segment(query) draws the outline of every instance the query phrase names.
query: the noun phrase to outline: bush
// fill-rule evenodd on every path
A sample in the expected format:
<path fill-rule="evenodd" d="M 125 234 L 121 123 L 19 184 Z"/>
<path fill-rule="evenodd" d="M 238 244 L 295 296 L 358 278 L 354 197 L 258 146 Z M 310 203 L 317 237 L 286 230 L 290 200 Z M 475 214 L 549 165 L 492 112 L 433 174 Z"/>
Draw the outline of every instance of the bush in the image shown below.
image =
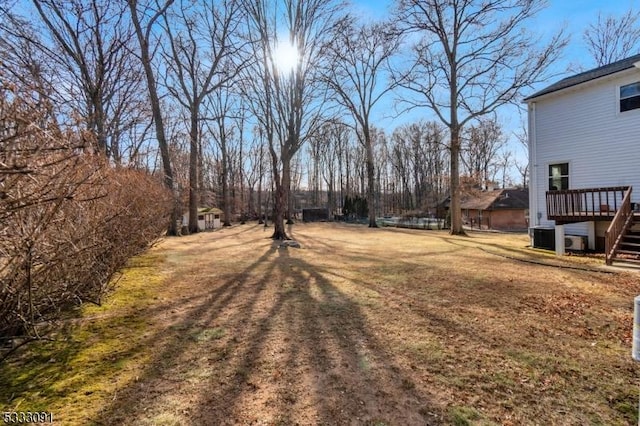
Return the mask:
<path fill-rule="evenodd" d="M 112 167 L 102 157 L 88 153 L 85 146 L 92 137 L 81 132 L 62 131 L 42 112 L 5 92 L 0 92 L 0 339 L 6 340 L 18 336 L 37 337 L 37 324 L 57 318 L 65 308 L 87 301 L 99 303 L 113 276 L 130 257 L 143 251 L 167 229 L 170 209 L 170 195 L 156 179 L 144 172 Z"/>

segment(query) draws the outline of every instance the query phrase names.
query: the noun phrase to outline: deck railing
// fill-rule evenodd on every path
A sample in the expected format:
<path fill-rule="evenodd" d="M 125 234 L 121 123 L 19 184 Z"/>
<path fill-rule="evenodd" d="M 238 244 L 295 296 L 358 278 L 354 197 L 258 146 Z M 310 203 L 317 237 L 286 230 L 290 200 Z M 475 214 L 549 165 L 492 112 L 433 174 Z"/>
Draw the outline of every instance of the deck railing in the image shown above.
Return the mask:
<path fill-rule="evenodd" d="M 546 195 L 547 216 L 550 220 L 554 220 L 558 223 L 567 223 L 594 220 L 611 220 L 620 208 L 624 201 L 627 192 L 630 192 L 630 187 L 623 186 L 621 187 L 595 188 L 566 190 L 548 191 Z"/>
<path fill-rule="evenodd" d="M 633 214 L 631 206 L 631 194 L 632 190 L 630 186 L 625 192 L 620 209 L 618 209 L 609 227 L 605 233 L 605 258 L 607 266 L 611 264 L 624 232 L 631 222 L 633 218 Z"/>

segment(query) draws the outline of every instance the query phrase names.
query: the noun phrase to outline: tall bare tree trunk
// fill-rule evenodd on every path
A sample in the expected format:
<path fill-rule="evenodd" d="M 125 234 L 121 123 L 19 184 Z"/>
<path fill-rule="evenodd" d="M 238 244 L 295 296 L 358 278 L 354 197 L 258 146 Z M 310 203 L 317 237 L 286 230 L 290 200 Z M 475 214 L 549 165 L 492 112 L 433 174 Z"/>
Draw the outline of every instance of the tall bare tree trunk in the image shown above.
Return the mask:
<path fill-rule="evenodd" d="M 451 108 L 450 113 L 450 122 L 449 126 L 450 132 L 450 212 L 451 226 L 450 233 L 453 235 L 466 235 L 463 229 L 462 220 L 460 185 L 460 171 L 459 169 L 461 144 L 460 139 L 461 127 L 459 123 L 458 111 L 457 108 Z M 458 78 L 457 69 L 453 68 L 451 71 L 450 94 L 450 104 L 455 105 L 458 98 Z"/>
<path fill-rule="evenodd" d="M 199 128 L 198 145 L 198 156 L 197 160 L 198 178 L 197 189 L 198 187 L 200 202 L 204 205 L 208 205 L 210 208 L 210 201 L 206 194 L 204 164 L 202 142 L 202 130 L 203 129 Z"/>
<path fill-rule="evenodd" d="M 190 148 L 189 171 L 189 223 L 188 228 L 190 233 L 196 233 L 199 231 L 198 226 L 198 206 L 199 202 L 198 171 L 198 147 L 199 143 L 198 136 L 198 117 L 197 115 L 198 107 L 191 109 L 190 120 Z"/>
<path fill-rule="evenodd" d="M 373 143 L 371 139 L 371 132 L 368 125 L 363 127 L 363 136 L 365 149 L 366 159 L 367 190 L 367 197 L 369 225 L 370 228 L 377 228 L 375 205 L 375 167 L 373 147 Z"/>
<path fill-rule="evenodd" d="M 450 208 L 451 228 L 450 233 L 454 235 L 465 235 L 462 225 L 461 202 L 459 171 L 460 145 L 460 130 L 458 126 L 454 127 L 452 125 L 450 137 L 450 147 L 451 151 L 450 160 Z"/>
<path fill-rule="evenodd" d="M 273 169 L 274 170 L 273 175 L 275 184 L 274 205 L 274 232 L 271 238 L 278 240 L 285 240 L 290 238 L 286 235 L 285 224 L 285 217 L 288 206 L 288 190 L 290 183 L 290 160 L 287 155 L 282 154 L 282 175 L 278 172 L 278 167 L 274 166 Z M 274 164 L 277 164 L 277 159 L 275 156 L 273 159 Z"/>
<path fill-rule="evenodd" d="M 231 196 L 229 186 L 229 161 L 228 157 L 226 135 L 223 129 L 220 136 L 221 138 L 220 143 L 222 159 L 222 188 L 224 217 L 223 226 L 231 226 Z"/>
<path fill-rule="evenodd" d="M 369 209 L 368 215 L 369 217 L 369 228 L 377 228 L 375 202 L 375 167 L 373 149 L 371 140 L 366 142 L 367 170 L 367 201 Z M 370 136 L 368 136 L 369 140 Z"/>
<path fill-rule="evenodd" d="M 154 121 L 156 134 L 163 164 L 164 180 L 164 184 L 172 192 L 174 199 L 174 206 L 168 227 L 167 234 L 172 236 L 179 235 L 179 232 L 177 223 L 181 216 L 180 205 L 174 186 L 174 180 L 169 151 L 160 104 L 155 76 L 152 66 L 149 44 L 149 35 L 151 31 L 151 27 L 157 18 L 161 16 L 173 2 L 173 0 L 168 0 L 163 9 L 157 12 L 148 24 L 146 32 L 143 32 L 137 11 L 137 0 L 128 0 L 129 8 L 131 12 L 131 17 L 140 46 L 140 52 L 142 64 L 145 72 Z"/>
<path fill-rule="evenodd" d="M 287 201 L 287 210 L 286 225 L 290 225 L 294 224 L 293 217 L 294 211 L 294 207 L 293 203 L 294 199 L 292 195 L 291 184 L 291 179 L 289 179 L 289 183 L 287 189 L 287 197 L 286 195 Z M 289 175 L 290 177 L 290 172 Z"/>
<path fill-rule="evenodd" d="M 259 167 L 259 177 L 257 195 L 257 206 L 259 217 L 258 224 L 264 224 L 263 215 L 264 214 L 266 218 L 267 211 L 266 213 L 266 207 L 263 211 L 262 198 L 262 194 L 263 172 L 264 174 L 263 163 L 264 159 L 263 152 L 263 147 L 261 144 L 260 148 Z"/>

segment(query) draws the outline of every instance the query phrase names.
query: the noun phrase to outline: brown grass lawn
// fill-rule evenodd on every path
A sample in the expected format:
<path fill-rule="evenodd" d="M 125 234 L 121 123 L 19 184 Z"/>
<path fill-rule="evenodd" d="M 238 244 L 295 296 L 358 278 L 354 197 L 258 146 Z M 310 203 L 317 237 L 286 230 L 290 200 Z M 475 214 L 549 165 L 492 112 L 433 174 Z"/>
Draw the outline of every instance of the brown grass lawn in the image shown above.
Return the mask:
<path fill-rule="evenodd" d="M 624 425 L 637 423 L 640 367 L 630 357 L 633 297 L 640 292 L 639 274 L 600 271 L 602 260 L 577 257 L 560 258 L 526 248 L 527 236 L 472 233 L 469 237 L 453 237 L 444 232 L 391 229 L 369 229 L 358 225 L 326 224 L 296 225 L 289 231 L 303 248 L 280 248 L 268 238 L 272 230 L 256 225 L 236 226 L 222 231 L 166 240 L 130 263 L 105 305 L 84 309 L 55 335 L 57 341 L 32 344 L 0 366 L 0 408 L 4 411 L 50 410 L 59 424 L 213 425 L 220 424 L 356 424 L 389 425 L 456 424 Z"/>

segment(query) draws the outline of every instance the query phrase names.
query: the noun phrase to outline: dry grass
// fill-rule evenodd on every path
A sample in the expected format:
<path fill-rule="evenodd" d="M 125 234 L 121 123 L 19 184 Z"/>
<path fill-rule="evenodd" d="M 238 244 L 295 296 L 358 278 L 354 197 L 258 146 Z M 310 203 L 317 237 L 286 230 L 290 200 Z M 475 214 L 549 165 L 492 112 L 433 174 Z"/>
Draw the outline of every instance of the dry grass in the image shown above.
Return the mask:
<path fill-rule="evenodd" d="M 576 257 L 559 258 L 527 249 L 527 236 L 488 234 L 452 237 L 444 232 L 368 228 L 336 224 L 295 225 L 290 232 L 303 248 L 278 248 L 269 240 L 270 230 L 250 225 L 166 241 L 132 263 L 106 306 L 87 310 L 60 336 L 71 336 L 73 341 L 37 344 L 0 367 L 0 399 L 2 410 L 50 410 L 64 424 L 389 424 L 559 424 L 631 424 L 637 422 L 638 368 L 630 358 L 633 298 L 640 290 L 637 274 L 598 272 L 601 261 Z"/>

